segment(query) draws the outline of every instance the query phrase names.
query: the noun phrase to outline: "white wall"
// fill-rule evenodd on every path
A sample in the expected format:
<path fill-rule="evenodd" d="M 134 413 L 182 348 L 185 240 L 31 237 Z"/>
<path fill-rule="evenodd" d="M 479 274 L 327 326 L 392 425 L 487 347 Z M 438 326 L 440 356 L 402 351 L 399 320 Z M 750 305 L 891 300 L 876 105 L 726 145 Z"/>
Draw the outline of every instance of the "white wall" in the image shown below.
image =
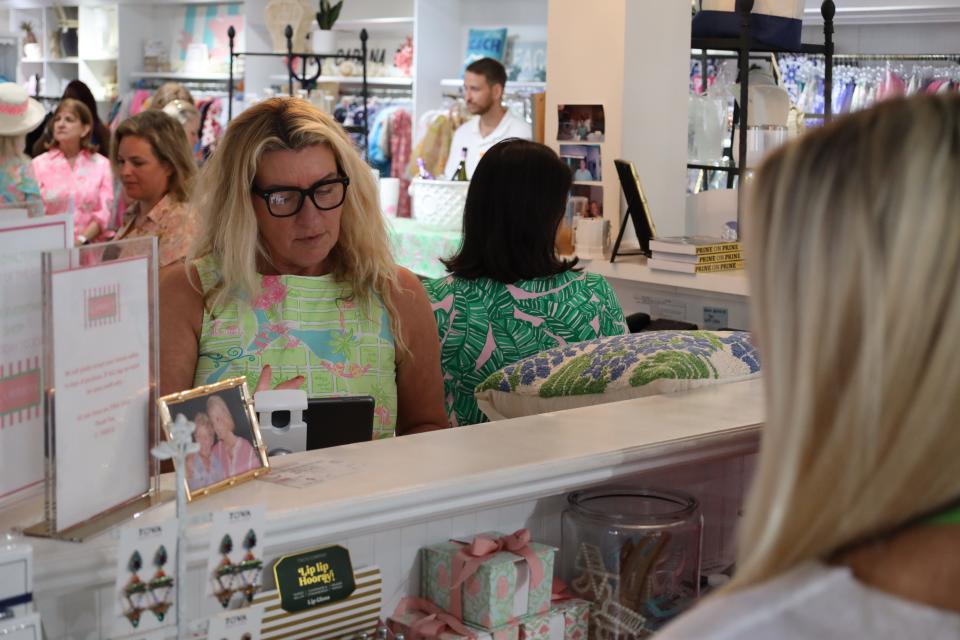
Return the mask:
<path fill-rule="evenodd" d="M 547 85 L 545 124 L 545 143 L 559 153 L 558 132 L 558 104 L 604 105 L 605 141 L 600 144 L 601 150 L 604 218 L 614 227 L 619 223 L 619 189 L 613 159 L 622 156 L 622 132 L 624 128 L 624 103 L 625 35 L 626 4 L 638 0 L 593 0 L 588 11 L 581 0 L 550 0 L 548 18 Z"/>
<path fill-rule="evenodd" d="M 558 104 L 604 104 L 607 137 L 601 148 L 603 167 L 604 217 L 610 221 L 612 234 L 620 223 L 621 195 L 613 160 L 620 158 L 635 162 L 659 235 L 679 235 L 685 232 L 684 206 L 689 62 L 690 14 L 687 3 L 656 0 L 595 0 L 586 12 L 580 0 L 551 0 L 548 21 L 548 80 L 546 126 L 546 142 L 556 150 L 559 146 L 556 140 Z"/>
<path fill-rule="evenodd" d="M 622 157 L 635 163 L 659 236 L 685 235 L 685 208 L 688 117 L 687 112 L 690 59 L 690 11 L 684 2 L 654 0 L 626 0 L 626 20 L 624 94 L 624 123 L 622 135 Z"/>

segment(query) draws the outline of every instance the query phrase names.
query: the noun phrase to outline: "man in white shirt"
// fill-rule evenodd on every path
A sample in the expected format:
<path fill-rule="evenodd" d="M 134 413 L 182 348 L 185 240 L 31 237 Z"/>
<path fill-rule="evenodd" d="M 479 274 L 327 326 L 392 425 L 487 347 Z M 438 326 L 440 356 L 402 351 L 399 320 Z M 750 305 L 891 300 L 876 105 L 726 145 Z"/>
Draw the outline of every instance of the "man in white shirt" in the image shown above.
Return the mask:
<path fill-rule="evenodd" d="M 468 111 L 478 117 L 472 118 L 459 127 L 454 134 L 443 178 L 450 179 L 456 171 L 462 156 L 462 149 L 467 148 L 466 168 L 468 177 L 471 177 L 483 153 L 498 142 L 508 138 L 532 139 L 531 125 L 513 115 L 501 103 L 506 81 L 506 72 L 501 63 L 490 58 L 483 58 L 470 64 L 465 70 L 463 89 Z"/>

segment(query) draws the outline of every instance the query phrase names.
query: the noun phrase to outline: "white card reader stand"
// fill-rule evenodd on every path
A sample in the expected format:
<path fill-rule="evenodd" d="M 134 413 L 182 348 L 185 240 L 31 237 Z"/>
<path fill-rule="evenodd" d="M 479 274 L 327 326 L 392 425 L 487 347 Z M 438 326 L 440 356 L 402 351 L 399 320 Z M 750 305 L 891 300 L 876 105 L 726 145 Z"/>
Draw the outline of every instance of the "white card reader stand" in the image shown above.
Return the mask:
<path fill-rule="evenodd" d="M 255 409 L 258 415 L 262 437 L 269 456 L 306 451 L 307 428 L 303 420 L 303 413 L 308 407 L 307 393 L 302 390 L 267 390 L 256 392 L 254 396 Z M 289 411 L 289 422 L 284 426 L 274 426 L 274 412 Z"/>

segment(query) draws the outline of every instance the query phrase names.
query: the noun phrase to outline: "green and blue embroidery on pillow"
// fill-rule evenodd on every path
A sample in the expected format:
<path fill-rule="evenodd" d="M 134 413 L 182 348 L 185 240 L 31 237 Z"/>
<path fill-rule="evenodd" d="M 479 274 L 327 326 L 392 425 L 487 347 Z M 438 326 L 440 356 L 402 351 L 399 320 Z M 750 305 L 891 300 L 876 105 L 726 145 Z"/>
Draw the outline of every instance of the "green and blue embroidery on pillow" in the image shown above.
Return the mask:
<path fill-rule="evenodd" d="M 748 332 L 682 331 L 656 331 L 594 339 L 551 349 L 521 360 L 494 373 L 477 387 L 477 393 L 487 390 L 552 398 L 605 393 L 615 388 L 642 387 L 656 380 L 729 380 L 747 377 L 760 372 L 759 356 Z"/>

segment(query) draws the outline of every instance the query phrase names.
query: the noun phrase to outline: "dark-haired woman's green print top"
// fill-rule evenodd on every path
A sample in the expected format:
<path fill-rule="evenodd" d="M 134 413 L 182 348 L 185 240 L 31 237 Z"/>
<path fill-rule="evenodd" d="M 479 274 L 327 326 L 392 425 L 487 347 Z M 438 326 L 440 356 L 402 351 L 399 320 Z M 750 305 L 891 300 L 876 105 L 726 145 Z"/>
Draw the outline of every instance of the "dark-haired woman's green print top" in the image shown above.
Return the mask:
<path fill-rule="evenodd" d="M 444 380 L 446 410 L 452 426 L 463 426 L 487 421 L 473 397 L 476 386 L 497 370 L 541 351 L 568 343 L 628 333 L 622 308 L 610 285 L 601 275 L 568 271 L 551 277 L 522 281 L 509 285 L 486 278 L 466 279 L 450 276 L 424 282 L 436 318 L 441 344 L 441 361 Z"/>

